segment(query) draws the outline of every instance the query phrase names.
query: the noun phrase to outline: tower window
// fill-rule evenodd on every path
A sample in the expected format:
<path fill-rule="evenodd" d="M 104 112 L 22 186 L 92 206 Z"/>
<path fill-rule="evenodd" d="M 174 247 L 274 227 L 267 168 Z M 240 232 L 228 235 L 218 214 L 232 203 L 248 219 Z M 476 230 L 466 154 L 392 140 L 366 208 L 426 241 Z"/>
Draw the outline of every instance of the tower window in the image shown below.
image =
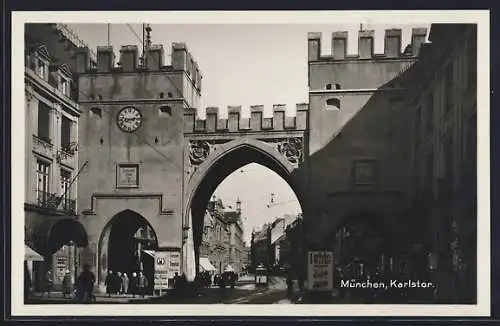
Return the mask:
<path fill-rule="evenodd" d="M 172 110 L 170 106 L 163 106 L 159 108 L 160 114 L 166 114 L 170 116 L 172 115 Z"/>
<path fill-rule="evenodd" d="M 327 90 L 331 90 L 332 88 L 332 84 L 326 84 L 326 88 Z"/>
<path fill-rule="evenodd" d="M 335 89 L 340 90 L 341 88 L 340 84 L 338 83 L 335 84 Z"/>
<path fill-rule="evenodd" d="M 340 100 L 336 98 L 330 98 L 326 100 L 326 110 L 333 110 L 337 111 L 340 110 Z"/>
<path fill-rule="evenodd" d="M 94 107 L 90 109 L 90 111 L 92 115 L 96 115 L 100 117 L 101 119 L 102 115 L 102 112 L 100 108 Z"/>

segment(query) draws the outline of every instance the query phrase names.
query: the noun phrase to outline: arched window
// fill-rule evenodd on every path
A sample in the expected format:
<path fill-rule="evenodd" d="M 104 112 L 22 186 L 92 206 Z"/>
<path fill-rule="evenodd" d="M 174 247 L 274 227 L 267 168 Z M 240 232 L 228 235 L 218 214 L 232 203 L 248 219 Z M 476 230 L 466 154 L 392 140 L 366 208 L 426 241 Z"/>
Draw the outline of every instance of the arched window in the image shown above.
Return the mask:
<path fill-rule="evenodd" d="M 330 98 L 326 100 L 326 110 L 340 110 L 340 100 L 337 98 Z"/>
<path fill-rule="evenodd" d="M 102 110 L 100 108 L 94 107 L 90 109 L 91 114 L 94 115 L 98 116 L 100 119 L 102 116 Z"/>
<path fill-rule="evenodd" d="M 331 90 L 332 88 L 332 84 L 326 84 L 326 88 L 325 86 L 326 90 Z"/>
<path fill-rule="evenodd" d="M 168 98 L 173 98 L 173 94 L 170 92 L 168 92 L 167 96 L 168 94 Z"/>
<path fill-rule="evenodd" d="M 164 93 L 162 92 L 160 92 L 159 96 L 160 98 L 164 98 Z"/>
<path fill-rule="evenodd" d="M 335 86 L 336 89 L 339 90 L 341 89 L 341 85 L 338 83 L 336 83 Z"/>

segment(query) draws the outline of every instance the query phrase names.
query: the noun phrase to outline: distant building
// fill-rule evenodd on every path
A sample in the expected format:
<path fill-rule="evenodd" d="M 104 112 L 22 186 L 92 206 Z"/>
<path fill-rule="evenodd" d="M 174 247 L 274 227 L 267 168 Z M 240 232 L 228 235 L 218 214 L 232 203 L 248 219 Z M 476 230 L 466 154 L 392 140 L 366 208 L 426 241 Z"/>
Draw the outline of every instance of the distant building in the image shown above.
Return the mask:
<path fill-rule="evenodd" d="M 230 236 L 229 257 L 229 263 L 236 273 L 240 273 L 243 269 L 244 266 L 242 262 L 244 255 L 245 243 L 243 238 L 243 234 L 244 230 L 241 218 L 241 201 L 238 199 L 236 203 L 236 209 L 234 210 L 230 209 L 225 211 L 225 218 L 227 223 L 229 227 Z"/>

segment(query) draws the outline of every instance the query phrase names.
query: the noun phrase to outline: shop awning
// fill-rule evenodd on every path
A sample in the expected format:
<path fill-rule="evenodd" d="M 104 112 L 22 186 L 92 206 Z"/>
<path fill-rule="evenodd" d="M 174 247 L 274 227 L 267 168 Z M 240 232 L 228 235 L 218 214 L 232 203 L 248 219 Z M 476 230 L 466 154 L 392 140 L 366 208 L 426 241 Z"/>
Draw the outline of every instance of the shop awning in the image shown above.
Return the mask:
<path fill-rule="evenodd" d="M 205 271 L 216 271 L 217 269 L 212 265 L 207 257 L 200 257 L 199 264 L 200 267 Z"/>
<path fill-rule="evenodd" d="M 29 246 L 25 245 L 25 259 L 23 260 L 30 261 L 44 261 L 44 259 L 42 255 L 41 255 L 31 248 Z"/>
<path fill-rule="evenodd" d="M 149 255 L 154 258 L 155 258 L 155 251 L 151 250 L 143 250 L 143 252 Z"/>

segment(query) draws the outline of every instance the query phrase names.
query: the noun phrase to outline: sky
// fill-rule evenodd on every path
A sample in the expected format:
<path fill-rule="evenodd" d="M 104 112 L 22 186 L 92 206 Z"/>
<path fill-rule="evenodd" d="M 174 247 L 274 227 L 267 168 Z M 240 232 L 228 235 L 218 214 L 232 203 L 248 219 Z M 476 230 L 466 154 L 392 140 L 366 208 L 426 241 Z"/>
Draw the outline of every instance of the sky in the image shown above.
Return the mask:
<path fill-rule="evenodd" d="M 357 54 L 357 41 L 360 24 L 355 22 L 351 25 L 269 24 L 189 24 L 181 25 L 151 24 L 152 44 L 163 44 L 166 54 L 166 64 L 170 63 L 170 47 L 172 42 L 185 42 L 194 59 L 198 63 L 203 76 L 202 87 L 202 108 L 199 115 L 204 117 L 204 108 L 211 106 L 222 108 L 225 116 L 227 106 L 242 105 L 243 115 L 248 115 L 250 105 L 265 105 L 264 115 L 268 116 L 272 115 L 272 104 L 287 104 L 288 115 L 294 115 L 295 104 L 308 102 L 307 75 L 307 32 L 322 32 L 322 55 L 331 55 L 331 33 L 335 31 L 349 31 L 348 54 Z M 252 229 L 261 227 L 265 223 L 284 214 L 295 214 L 302 211 L 295 195 L 286 182 L 274 172 L 258 164 L 252 164 L 236 171 L 225 179 L 214 193 L 225 202 L 233 206 L 238 197 L 242 200 L 242 210 L 244 215 L 245 239 L 249 241 Z M 135 44 L 142 48 L 142 24 L 109 24 L 109 45 L 113 46 L 118 61 L 120 46 Z M 100 45 L 108 45 L 108 24 L 67 24 L 93 51 Z M 384 30 L 390 28 L 402 28 L 402 51 L 411 40 L 411 27 L 429 27 L 428 24 L 414 24 L 410 27 L 404 25 L 370 24 L 364 23 L 363 29 L 375 29 L 375 38 L 374 49 L 375 53 L 383 53 Z M 289 202 L 267 208 L 271 198 L 271 193 L 275 194 L 275 203 Z"/>

